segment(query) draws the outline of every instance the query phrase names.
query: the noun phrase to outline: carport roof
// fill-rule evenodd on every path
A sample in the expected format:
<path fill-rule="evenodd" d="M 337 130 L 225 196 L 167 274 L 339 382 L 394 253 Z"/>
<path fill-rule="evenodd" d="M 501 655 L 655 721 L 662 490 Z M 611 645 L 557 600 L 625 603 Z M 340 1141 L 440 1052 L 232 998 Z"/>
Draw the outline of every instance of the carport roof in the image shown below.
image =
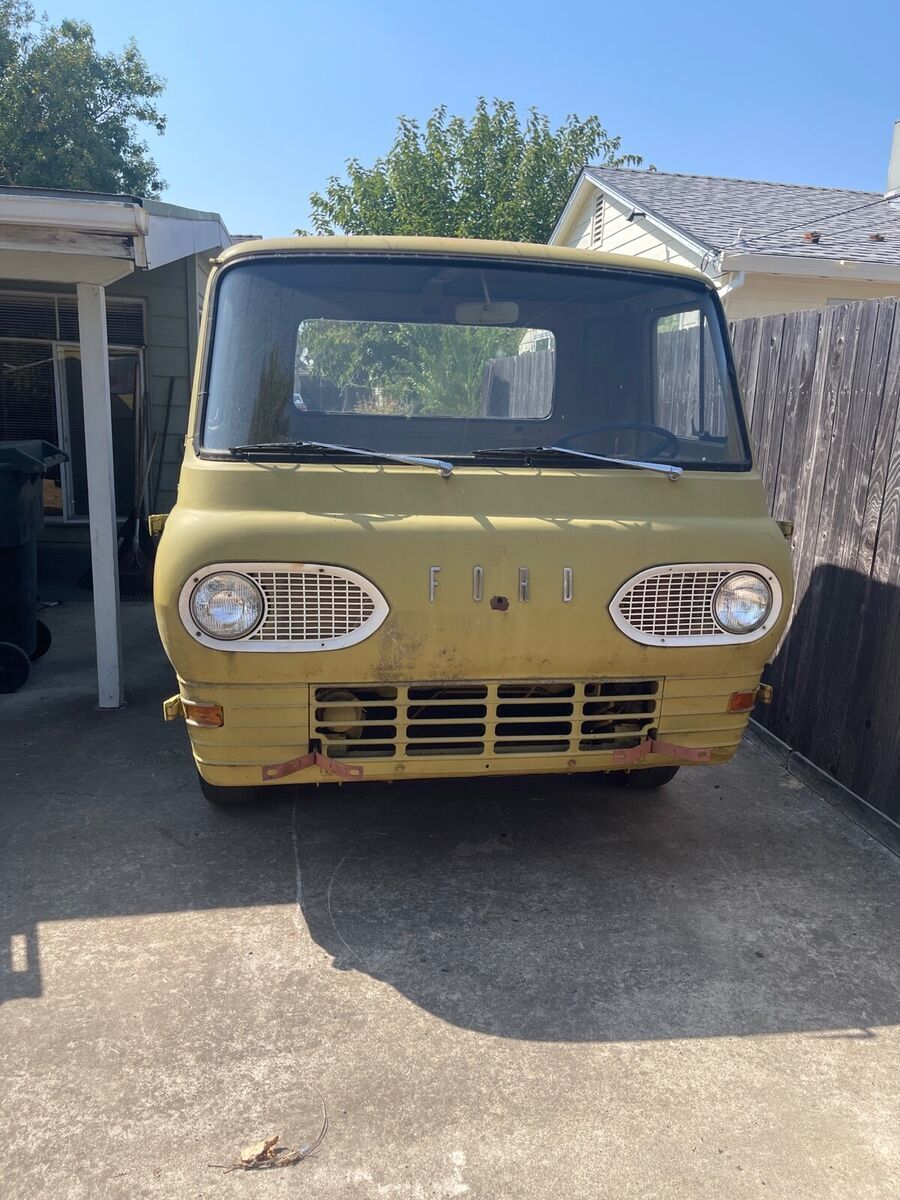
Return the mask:
<path fill-rule="evenodd" d="M 148 198 L 89 192 L 0 186 L 0 261 L 0 273 L 9 278 L 33 279 L 32 269 L 38 268 L 38 278 L 65 280 L 84 279 L 89 259 L 112 261 L 121 265 L 120 274 L 141 267 L 150 269 L 203 251 L 227 248 L 233 241 L 219 214 L 174 205 Z"/>
<path fill-rule="evenodd" d="M 189 219 L 222 221 L 221 216 L 217 213 L 172 204 L 148 197 L 81 190 L 25 187 L 13 185 L 0 185 L 0 195 L 45 197 L 53 199 L 62 199 L 96 201 L 138 205 L 148 212 L 163 216 L 176 216 Z"/>

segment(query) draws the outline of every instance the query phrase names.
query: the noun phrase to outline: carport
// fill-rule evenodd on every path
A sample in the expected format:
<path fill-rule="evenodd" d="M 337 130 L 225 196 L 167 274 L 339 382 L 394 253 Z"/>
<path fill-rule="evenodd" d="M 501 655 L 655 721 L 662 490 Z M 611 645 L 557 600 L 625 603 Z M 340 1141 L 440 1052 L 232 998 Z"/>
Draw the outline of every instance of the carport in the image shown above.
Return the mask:
<path fill-rule="evenodd" d="M 24 285 L 76 287 L 84 419 L 84 430 L 99 707 L 116 708 L 123 704 L 122 663 L 117 556 L 117 527 L 107 334 L 106 287 L 138 270 L 148 270 L 230 244 L 230 237 L 216 214 L 200 213 L 133 197 L 3 187 L 0 191 L 0 278 Z"/>

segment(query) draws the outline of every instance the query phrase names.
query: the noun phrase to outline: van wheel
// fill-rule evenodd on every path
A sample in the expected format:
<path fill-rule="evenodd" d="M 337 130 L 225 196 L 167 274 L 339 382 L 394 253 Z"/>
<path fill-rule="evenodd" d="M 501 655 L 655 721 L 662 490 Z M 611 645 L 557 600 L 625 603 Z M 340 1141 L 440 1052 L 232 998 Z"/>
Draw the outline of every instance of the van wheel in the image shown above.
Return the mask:
<path fill-rule="evenodd" d="M 663 786 L 672 780 L 679 770 L 677 766 L 663 766 L 639 769 L 628 772 L 623 780 L 624 786 L 634 790 L 651 790 Z"/>
<path fill-rule="evenodd" d="M 41 620 L 37 620 L 36 627 L 36 640 L 35 649 L 31 657 L 31 661 L 37 661 L 49 650 L 52 643 L 52 636 L 51 631 L 47 625 Z"/>
<path fill-rule="evenodd" d="M 213 805 L 227 808 L 255 803 L 261 799 L 264 789 L 260 787 L 246 786 L 226 787 L 213 784 L 204 779 L 198 771 L 198 781 L 204 797 Z"/>
<path fill-rule="evenodd" d="M 30 663 L 28 655 L 17 645 L 9 642 L 0 642 L 0 693 L 11 693 L 16 691 L 27 681 L 30 671 Z"/>

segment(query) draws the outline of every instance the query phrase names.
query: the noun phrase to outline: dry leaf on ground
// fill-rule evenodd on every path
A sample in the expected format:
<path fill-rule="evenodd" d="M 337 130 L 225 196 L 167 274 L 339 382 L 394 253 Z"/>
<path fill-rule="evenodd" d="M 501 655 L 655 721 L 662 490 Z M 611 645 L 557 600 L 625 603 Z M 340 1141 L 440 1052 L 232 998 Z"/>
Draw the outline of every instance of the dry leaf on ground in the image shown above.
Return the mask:
<path fill-rule="evenodd" d="M 310 1144 L 291 1149 L 278 1145 L 281 1134 L 276 1134 L 265 1138 L 242 1149 L 238 1160 L 223 1168 L 221 1164 L 208 1164 L 220 1168 L 226 1173 L 238 1170 L 248 1170 L 287 1166 L 302 1161 L 311 1155 L 321 1144 L 327 1132 L 328 1126 L 327 1110 L 324 1100 L 320 1097 L 322 1103 L 323 1119 L 321 1128 L 315 1140 Z"/>

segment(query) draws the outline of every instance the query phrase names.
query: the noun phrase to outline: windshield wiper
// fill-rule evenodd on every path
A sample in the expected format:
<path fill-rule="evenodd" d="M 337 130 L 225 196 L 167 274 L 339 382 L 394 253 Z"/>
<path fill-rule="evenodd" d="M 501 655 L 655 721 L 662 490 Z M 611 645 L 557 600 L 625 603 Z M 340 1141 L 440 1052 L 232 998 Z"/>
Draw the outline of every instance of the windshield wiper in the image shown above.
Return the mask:
<path fill-rule="evenodd" d="M 479 448 L 471 453 L 477 457 L 489 457 L 493 455 L 532 457 L 538 455 L 550 455 L 555 454 L 568 455 L 630 468 L 641 469 L 664 474 L 673 481 L 683 475 L 683 469 L 675 465 L 650 462 L 595 454 L 574 450 L 567 447 L 550 446 Z"/>
<path fill-rule="evenodd" d="M 228 447 L 231 454 L 248 455 L 256 453 L 274 452 L 288 453 L 296 451 L 313 450 L 338 453 L 428 467 L 439 471 L 442 477 L 447 478 L 452 474 L 453 466 L 449 461 L 428 457 L 393 453 L 308 440 L 261 443 Z"/>

